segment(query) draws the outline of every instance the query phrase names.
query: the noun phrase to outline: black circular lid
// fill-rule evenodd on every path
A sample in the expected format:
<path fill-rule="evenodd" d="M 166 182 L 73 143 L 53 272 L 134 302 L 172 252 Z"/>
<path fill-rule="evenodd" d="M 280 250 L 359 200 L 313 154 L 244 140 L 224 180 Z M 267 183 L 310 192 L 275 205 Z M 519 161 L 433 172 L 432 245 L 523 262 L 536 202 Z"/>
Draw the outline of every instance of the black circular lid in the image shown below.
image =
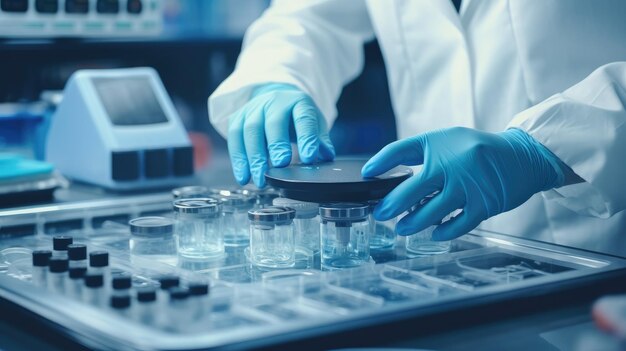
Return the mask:
<path fill-rule="evenodd" d="M 131 301 L 131 299 L 129 295 L 123 295 L 121 296 L 117 295 L 113 295 L 115 296 L 111 296 L 110 305 L 113 308 L 118 309 L 122 309 L 130 307 Z"/>
<path fill-rule="evenodd" d="M 129 276 L 117 276 L 112 278 L 112 285 L 113 289 L 130 289 L 132 284 L 131 277 Z"/>
<path fill-rule="evenodd" d="M 161 289 L 166 290 L 175 287 L 179 286 L 180 282 L 180 279 L 176 276 L 163 276 L 159 278 L 159 281 Z"/>
<path fill-rule="evenodd" d="M 105 267 L 109 265 L 109 253 L 106 251 L 94 251 L 90 253 L 89 254 L 89 265 L 92 267 Z"/>
<path fill-rule="evenodd" d="M 87 256 L 87 249 L 86 245 L 82 244 L 72 244 L 67 246 L 68 256 L 70 260 L 86 260 Z"/>
<path fill-rule="evenodd" d="M 87 268 L 83 267 L 72 267 L 70 268 L 69 269 L 69 275 L 70 279 L 80 279 L 84 277 L 87 271 Z"/>
<path fill-rule="evenodd" d="M 189 289 L 181 287 L 174 287 L 169 290 L 170 296 L 170 300 L 183 300 L 188 298 L 189 296 Z"/>
<path fill-rule="evenodd" d="M 209 291 L 209 285 L 206 283 L 192 283 L 188 285 L 188 287 L 190 295 L 197 296 L 208 295 Z"/>
<path fill-rule="evenodd" d="M 148 302 L 155 301 L 156 299 L 156 290 L 153 288 L 143 288 L 137 291 L 137 300 L 141 302 Z"/>
<path fill-rule="evenodd" d="M 49 261 L 49 271 L 53 273 L 62 273 L 67 271 L 68 269 L 69 263 L 68 265 L 68 260 L 65 258 L 52 257 Z"/>
<path fill-rule="evenodd" d="M 85 282 L 85 286 L 92 288 L 102 287 L 104 284 L 104 278 L 102 274 L 87 273 L 84 278 Z"/>
<path fill-rule="evenodd" d="M 373 178 L 362 178 L 361 170 L 367 160 L 357 160 L 353 159 L 313 164 L 293 164 L 287 167 L 269 169 L 265 175 L 268 184 L 280 190 L 281 194 L 285 197 L 302 201 L 321 203 L 326 202 L 358 202 L 382 198 L 403 181 L 409 178 L 413 173 L 409 167 L 401 166 L 396 167 L 381 175 Z"/>
<path fill-rule="evenodd" d="M 40 267 L 45 267 L 49 265 L 49 261 L 53 253 L 49 250 L 37 250 L 32 252 L 32 262 L 33 266 Z"/>
<path fill-rule="evenodd" d="M 59 235 L 61 236 L 57 236 L 53 237 L 53 249 L 59 251 L 67 250 L 68 245 L 71 245 L 73 242 L 73 237 L 64 235 Z"/>

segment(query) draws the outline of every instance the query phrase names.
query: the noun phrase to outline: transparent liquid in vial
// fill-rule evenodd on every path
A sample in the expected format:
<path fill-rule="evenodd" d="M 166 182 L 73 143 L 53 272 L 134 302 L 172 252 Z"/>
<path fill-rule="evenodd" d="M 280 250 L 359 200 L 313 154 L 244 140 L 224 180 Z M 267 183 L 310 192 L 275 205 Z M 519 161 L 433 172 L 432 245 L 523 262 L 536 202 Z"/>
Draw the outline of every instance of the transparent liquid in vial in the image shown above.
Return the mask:
<path fill-rule="evenodd" d="M 368 261 L 370 256 L 369 243 L 370 229 L 368 220 L 364 220 L 359 222 L 333 222 L 329 221 L 325 224 L 322 224 L 322 266 L 326 268 L 349 268 L 359 266 Z"/>

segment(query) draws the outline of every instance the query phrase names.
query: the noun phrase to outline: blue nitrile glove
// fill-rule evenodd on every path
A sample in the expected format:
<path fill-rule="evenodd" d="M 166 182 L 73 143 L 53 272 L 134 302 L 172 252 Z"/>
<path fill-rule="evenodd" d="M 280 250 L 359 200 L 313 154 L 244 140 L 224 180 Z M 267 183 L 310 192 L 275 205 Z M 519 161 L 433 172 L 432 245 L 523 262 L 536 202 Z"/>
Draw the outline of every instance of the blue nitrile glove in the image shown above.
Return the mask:
<path fill-rule="evenodd" d="M 269 168 L 268 155 L 273 167 L 286 167 L 292 159 L 291 140 L 297 142 L 300 160 L 305 163 L 311 163 L 317 161 L 329 161 L 334 159 L 335 151 L 330 139 L 325 119 L 311 98 L 296 87 L 287 84 L 271 83 L 259 87 L 255 89 L 249 102 L 229 117 L 228 147 L 235 178 L 242 185 L 247 184 L 251 178 L 258 187 L 265 186 L 264 174 Z"/>
<path fill-rule="evenodd" d="M 456 127 L 425 133 L 389 144 L 367 162 L 362 171 L 363 177 L 374 177 L 398 165 L 423 165 L 422 171 L 399 185 L 378 204 L 373 213 L 377 220 L 387 220 L 409 210 L 427 196 L 438 191 L 437 195 L 398 222 L 396 232 L 401 235 L 409 235 L 420 231 L 432 225 L 440 224 L 433 233 L 433 240 L 449 240 L 469 232 L 486 219 L 519 206 L 537 192 L 563 185 L 564 177 L 560 160 L 545 147 L 521 130 L 513 129 L 498 133 L 489 133 L 466 128 Z M 462 213 L 440 225 L 443 218 L 457 209 L 462 209 Z"/>

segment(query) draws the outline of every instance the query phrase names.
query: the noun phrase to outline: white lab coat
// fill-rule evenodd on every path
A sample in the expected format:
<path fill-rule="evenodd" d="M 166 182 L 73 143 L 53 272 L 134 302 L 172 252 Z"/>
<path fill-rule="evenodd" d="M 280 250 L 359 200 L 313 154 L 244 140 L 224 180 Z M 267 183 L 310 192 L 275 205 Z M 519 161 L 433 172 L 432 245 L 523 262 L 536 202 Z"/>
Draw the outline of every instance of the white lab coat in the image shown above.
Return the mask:
<path fill-rule="evenodd" d="M 243 51 L 233 74 L 221 84 L 209 99 L 209 115 L 214 126 L 225 136 L 228 116 L 246 103 L 254 86 L 268 82 L 292 83 L 310 94 L 331 126 L 336 114 L 335 105 L 343 86 L 359 74 L 363 66 L 362 44 L 376 36 L 385 59 L 399 139 L 437 128 L 464 126 L 493 132 L 516 126 L 528 132 L 574 170 L 585 182 L 537 194 L 520 207 L 482 222 L 481 228 L 597 251 L 626 256 L 626 61 L 626 42 L 626 1 L 550 0 L 464 0 L 459 16 L 449 0 L 331 0 L 303 1 L 276 1 L 246 32 Z"/>

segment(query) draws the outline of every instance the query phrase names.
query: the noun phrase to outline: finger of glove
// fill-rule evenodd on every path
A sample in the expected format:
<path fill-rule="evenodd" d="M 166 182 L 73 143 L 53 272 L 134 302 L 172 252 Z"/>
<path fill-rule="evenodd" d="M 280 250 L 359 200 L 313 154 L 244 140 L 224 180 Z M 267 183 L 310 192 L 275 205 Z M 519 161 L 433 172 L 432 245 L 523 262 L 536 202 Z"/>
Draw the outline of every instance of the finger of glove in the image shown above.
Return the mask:
<path fill-rule="evenodd" d="M 403 182 L 390 192 L 376 207 L 374 211 L 374 215 L 377 220 L 382 221 L 391 219 L 410 209 L 415 205 L 419 204 L 422 199 L 436 191 L 440 191 L 443 186 L 443 176 L 440 174 L 431 174 L 426 169 L 419 174 L 408 179 Z"/>
<path fill-rule="evenodd" d="M 244 135 L 243 124 L 245 112 L 239 112 L 233 116 L 229 120 L 228 136 L 227 141 L 229 154 L 233 170 L 234 177 L 239 184 L 244 185 L 248 183 L 250 179 L 250 172 L 247 155 L 244 142 Z"/>
<path fill-rule="evenodd" d="M 414 137 L 401 140 L 392 143 L 386 146 L 369 160 L 362 168 L 362 177 L 374 177 L 386 172 L 399 165 L 416 165 L 424 163 L 424 138 L 420 135 Z"/>
<path fill-rule="evenodd" d="M 273 166 L 278 167 L 282 167 L 286 166 L 291 162 L 292 154 L 289 130 L 291 121 L 290 120 L 292 111 L 291 106 L 278 105 L 270 102 L 266 106 L 264 110 L 265 130 L 268 146 L 269 156 Z"/>
<path fill-rule="evenodd" d="M 331 140 L 329 135 L 327 126 L 325 118 L 318 118 L 318 122 L 319 140 L 320 141 L 319 148 L 319 156 L 320 160 L 325 161 L 332 161 L 336 155 L 334 146 Z"/>
<path fill-rule="evenodd" d="M 317 109 L 309 99 L 302 99 L 295 104 L 293 108 L 292 113 L 294 124 L 294 128 L 296 133 L 298 150 L 302 163 L 311 163 L 316 161 L 317 159 L 319 148 L 318 119 L 321 118 Z"/>
<path fill-rule="evenodd" d="M 246 117 L 243 124 L 243 130 L 245 150 L 247 155 L 249 167 L 253 182 L 259 187 L 265 187 L 265 173 L 268 168 L 265 132 L 265 128 L 264 117 L 262 108 L 256 108 L 249 113 Z"/>
<path fill-rule="evenodd" d="M 448 221 L 438 226 L 434 231 L 432 237 L 436 241 L 442 241 L 451 240 L 467 233 L 477 227 L 482 222 L 482 218 L 478 215 L 470 212 L 469 213 L 466 208 L 461 213 Z"/>
<path fill-rule="evenodd" d="M 444 188 L 444 190 L 429 201 L 424 205 L 406 216 L 399 221 L 396 227 L 397 234 L 402 235 L 410 235 L 421 231 L 431 226 L 440 224 L 444 218 L 456 209 L 463 207 L 464 203 L 460 197 L 455 196 L 454 192 Z"/>

